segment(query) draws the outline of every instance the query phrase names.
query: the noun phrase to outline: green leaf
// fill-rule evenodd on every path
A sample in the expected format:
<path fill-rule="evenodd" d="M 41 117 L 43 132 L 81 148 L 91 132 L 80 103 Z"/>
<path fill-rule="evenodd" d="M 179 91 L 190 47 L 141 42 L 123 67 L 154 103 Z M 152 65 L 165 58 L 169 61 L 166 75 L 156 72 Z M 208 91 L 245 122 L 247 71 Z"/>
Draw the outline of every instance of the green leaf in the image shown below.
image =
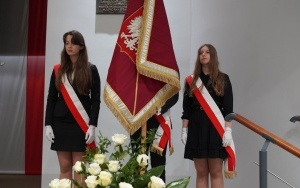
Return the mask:
<path fill-rule="evenodd" d="M 130 158 L 123 168 L 120 170 L 117 176 L 116 180 L 119 182 L 124 181 L 130 183 L 131 183 L 136 176 L 139 175 L 139 171 L 138 164 L 134 158 Z"/>
<path fill-rule="evenodd" d="M 74 187 L 75 186 L 78 188 L 84 188 L 80 185 L 79 184 L 77 181 L 77 180 L 73 180 Z"/>
<path fill-rule="evenodd" d="M 151 169 L 145 173 L 138 176 L 132 184 L 133 187 L 140 187 L 138 188 L 146 187 L 148 183 L 149 181 L 150 183 L 150 178 L 153 176 L 159 177 L 162 173 L 164 170 L 164 165 L 156 167 L 155 167 Z"/>
<path fill-rule="evenodd" d="M 120 159 L 121 160 L 125 159 L 125 157 L 129 155 L 127 151 L 124 151 L 120 152 L 119 160 Z"/>
<path fill-rule="evenodd" d="M 184 178 L 177 180 L 174 181 L 169 183 L 166 187 L 167 188 L 186 188 L 188 186 L 190 179 L 190 177 L 185 177 L 187 178 Z"/>

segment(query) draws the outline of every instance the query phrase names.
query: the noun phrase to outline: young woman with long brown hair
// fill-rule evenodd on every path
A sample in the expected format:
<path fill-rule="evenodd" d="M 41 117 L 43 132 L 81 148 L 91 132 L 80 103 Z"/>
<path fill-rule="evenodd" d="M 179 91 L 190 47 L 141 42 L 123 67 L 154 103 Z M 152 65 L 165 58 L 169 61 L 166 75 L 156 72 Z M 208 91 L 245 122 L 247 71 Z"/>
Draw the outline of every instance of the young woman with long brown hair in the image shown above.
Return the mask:
<path fill-rule="evenodd" d="M 56 150 L 60 167 L 60 179 L 66 178 L 71 180 L 75 179 L 80 183 L 83 179 L 75 172 L 73 179 L 72 169 L 73 165 L 78 161 L 84 161 L 83 157 L 85 154 L 86 147 L 92 144 L 95 138 L 95 129 L 97 126 L 100 107 L 100 77 L 96 66 L 92 64 L 88 61 L 88 57 L 87 50 L 83 36 L 80 32 L 73 30 L 63 34 L 63 40 L 64 46 L 61 55 L 61 60 L 60 64 L 54 66 L 50 81 L 47 100 L 45 120 L 46 137 L 48 138 L 51 143 L 51 150 Z"/>
<path fill-rule="evenodd" d="M 197 175 L 196 178 L 196 188 L 209 188 L 209 179 L 212 188 L 220 188 L 224 187 L 223 182 L 223 174 L 222 172 L 224 160 L 229 156 L 225 148 L 233 144 L 231 132 L 231 123 L 224 121 L 224 117 L 228 114 L 233 112 L 233 99 L 231 82 L 227 74 L 224 73 L 219 70 L 219 62 L 216 49 L 210 44 L 204 44 L 199 48 L 193 74 L 186 78 L 183 100 L 182 130 L 182 141 L 185 145 L 185 149 L 184 158 L 193 160 Z M 216 119 L 223 119 L 222 123 L 215 122 Z M 221 118 L 216 116 L 222 116 Z"/>

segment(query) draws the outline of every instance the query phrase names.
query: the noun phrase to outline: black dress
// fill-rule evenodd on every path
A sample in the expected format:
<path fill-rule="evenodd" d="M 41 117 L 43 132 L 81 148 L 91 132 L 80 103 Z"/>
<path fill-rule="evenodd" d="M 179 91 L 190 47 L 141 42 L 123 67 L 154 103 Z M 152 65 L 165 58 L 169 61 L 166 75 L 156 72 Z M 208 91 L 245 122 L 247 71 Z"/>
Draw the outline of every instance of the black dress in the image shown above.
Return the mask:
<path fill-rule="evenodd" d="M 48 93 L 46 110 L 45 121 L 45 125 L 51 125 L 55 136 L 54 141 L 51 145 L 51 149 L 57 151 L 82 152 L 86 150 L 86 145 L 85 134 L 79 126 L 68 108 L 60 92 L 56 89 L 55 84 L 55 74 L 53 70 L 51 77 Z M 90 118 L 89 125 L 97 126 L 99 112 L 100 106 L 100 77 L 96 66 L 91 64 L 92 78 L 92 82 L 90 90 L 90 95 L 81 95 L 74 89 L 85 110 Z"/>
<path fill-rule="evenodd" d="M 222 139 L 219 135 L 217 131 L 197 100 L 194 95 L 190 97 L 188 93 L 189 91 L 189 85 L 185 82 L 185 89 L 183 99 L 183 114 L 181 118 L 189 120 L 188 127 L 188 135 L 186 144 L 185 149 L 184 158 L 192 160 L 195 158 L 220 158 L 224 159 L 227 158 L 227 153 L 225 149 L 222 145 Z M 227 74 L 222 73 L 225 79 L 224 96 L 217 96 L 211 85 L 208 85 L 209 75 L 205 75 L 204 73 L 201 73 L 200 77 L 204 85 L 216 103 L 219 107 L 224 117 L 225 116 L 233 111 L 233 102 L 232 87 L 229 78 Z"/>
<path fill-rule="evenodd" d="M 152 168 L 163 165 L 166 165 L 166 154 L 167 148 L 164 148 L 162 155 L 160 155 L 154 152 L 150 152 L 150 158 L 151 166 Z M 179 93 L 177 93 L 169 99 L 166 102 L 161 108 L 161 114 L 162 114 L 166 113 L 169 109 L 177 103 L 179 97 Z M 157 119 L 153 116 L 147 120 L 147 131 L 149 131 L 152 129 L 156 129 L 158 128 L 160 124 Z M 129 137 L 131 137 L 131 139 L 136 140 L 141 136 L 141 128 Z M 161 175 L 160 178 L 164 180 L 165 182 L 165 170 L 164 170 Z M 172 129 L 172 125 L 171 123 L 171 127 Z M 166 146 L 167 147 L 168 143 Z M 147 148 L 149 147 L 148 145 Z"/>

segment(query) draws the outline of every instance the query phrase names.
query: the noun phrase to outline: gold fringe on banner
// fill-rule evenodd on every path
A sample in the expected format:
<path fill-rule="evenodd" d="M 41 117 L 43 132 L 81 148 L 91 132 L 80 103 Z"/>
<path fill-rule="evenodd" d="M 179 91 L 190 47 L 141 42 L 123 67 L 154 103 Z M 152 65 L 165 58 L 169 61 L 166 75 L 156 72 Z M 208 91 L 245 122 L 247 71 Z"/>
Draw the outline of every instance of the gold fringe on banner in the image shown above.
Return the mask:
<path fill-rule="evenodd" d="M 161 148 L 156 145 L 152 145 L 151 148 L 151 152 L 157 153 L 158 154 L 162 156 L 164 149 Z M 173 144 L 169 149 L 169 155 L 172 155 L 174 153 L 174 149 Z"/>
<path fill-rule="evenodd" d="M 172 96 L 177 93 L 177 89 L 173 87 L 170 87 L 166 86 L 161 90 L 166 90 L 161 92 L 160 96 L 156 97 L 154 97 L 150 102 L 149 100 L 149 105 L 150 107 L 147 106 L 143 107 L 147 110 L 140 110 L 140 112 L 134 115 L 129 111 L 127 107 L 113 90 L 107 82 L 105 88 L 103 95 L 104 101 L 105 102 L 107 106 L 122 125 L 128 133 L 132 135 L 135 132 L 144 124 L 146 123 L 148 119 L 152 117 L 165 103 L 169 98 L 169 96 Z"/>

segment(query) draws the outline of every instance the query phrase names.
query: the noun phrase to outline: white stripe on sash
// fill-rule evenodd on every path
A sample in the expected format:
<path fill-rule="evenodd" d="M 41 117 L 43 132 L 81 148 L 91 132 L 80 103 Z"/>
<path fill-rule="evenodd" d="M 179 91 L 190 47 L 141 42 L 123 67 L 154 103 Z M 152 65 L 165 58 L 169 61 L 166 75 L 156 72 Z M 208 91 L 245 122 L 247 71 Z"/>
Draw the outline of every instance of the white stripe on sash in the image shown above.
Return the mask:
<path fill-rule="evenodd" d="M 210 107 L 211 109 L 214 113 L 216 117 L 222 126 L 224 130 L 225 128 L 225 121 L 223 116 L 219 108 L 216 104 L 214 100 L 209 93 L 205 86 L 203 84 L 202 90 L 200 91 L 202 94 L 202 95 L 207 102 L 207 103 Z M 200 79 L 198 79 L 196 83 L 196 85 L 199 89 L 202 84 L 202 80 Z"/>
<path fill-rule="evenodd" d="M 70 80 L 68 80 L 66 75 L 64 75 L 62 83 L 63 83 L 65 87 L 67 92 L 76 108 L 81 116 L 85 122 L 87 127 L 88 127 L 89 121 L 89 117 L 84 108 L 82 104 L 74 90 L 69 81 Z"/>

